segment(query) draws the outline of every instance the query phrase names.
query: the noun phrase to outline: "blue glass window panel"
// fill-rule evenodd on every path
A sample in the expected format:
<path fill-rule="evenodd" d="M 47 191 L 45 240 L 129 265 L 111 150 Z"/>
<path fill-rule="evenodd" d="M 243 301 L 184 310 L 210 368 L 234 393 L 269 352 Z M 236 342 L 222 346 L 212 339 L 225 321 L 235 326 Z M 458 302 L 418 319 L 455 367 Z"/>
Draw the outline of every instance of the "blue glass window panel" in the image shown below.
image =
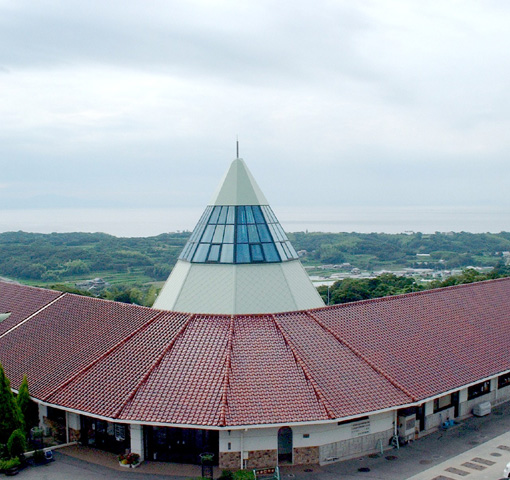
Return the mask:
<path fill-rule="evenodd" d="M 233 263 L 234 251 L 234 245 L 232 244 L 223 244 L 221 252 L 220 262 L 223 263 Z"/>
<path fill-rule="evenodd" d="M 182 259 L 186 259 L 187 261 L 190 257 L 190 253 L 192 249 L 196 244 L 189 242 L 188 242 L 185 247 L 180 257 Z"/>
<path fill-rule="evenodd" d="M 258 224 L 257 227 L 261 242 L 272 242 L 272 238 L 269 232 L 267 225 L 263 224 Z"/>
<path fill-rule="evenodd" d="M 271 208 L 272 207 L 267 206 L 268 211 L 273 223 L 279 223 L 274 213 Z"/>
<path fill-rule="evenodd" d="M 209 248 L 210 244 L 199 244 L 193 259 L 194 262 L 203 263 L 205 262 Z"/>
<path fill-rule="evenodd" d="M 191 262 L 191 261 L 196 250 L 198 246 L 198 243 L 194 243 L 190 245 L 190 248 L 186 256 L 187 257 L 186 259 Z"/>
<path fill-rule="evenodd" d="M 260 206 L 252 206 L 252 210 L 254 215 L 255 221 L 257 223 L 265 223 L 264 218 L 261 211 Z"/>
<path fill-rule="evenodd" d="M 208 225 L 206 228 L 201 240 L 201 243 L 210 243 L 212 239 L 213 234 L 215 229 L 215 225 Z"/>
<path fill-rule="evenodd" d="M 212 245 L 209 252 L 208 259 L 209 262 L 218 262 L 220 254 L 220 245 Z"/>
<path fill-rule="evenodd" d="M 234 224 L 235 222 L 235 207 L 231 206 L 229 207 L 228 208 L 227 220 L 226 223 L 229 224 Z"/>
<path fill-rule="evenodd" d="M 257 226 L 253 224 L 254 225 L 248 225 L 248 233 L 249 243 L 260 243 L 259 236 L 257 230 Z"/>
<path fill-rule="evenodd" d="M 215 206 L 208 223 L 211 224 L 216 224 L 221 210 L 221 207 L 219 206 Z"/>
<path fill-rule="evenodd" d="M 238 244 L 236 247 L 236 263 L 250 263 L 249 245 L 247 244 Z"/>
<path fill-rule="evenodd" d="M 278 252 L 283 262 L 287 260 L 287 256 L 285 251 L 283 248 L 281 243 L 280 242 L 276 242 L 275 245 Z"/>
<path fill-rule="evenodd" d="M 275 225 L 278 230 L 280 234 L 280 236 L 284 241 L 288 241 L 288 239 L 283 229 L 279 223 Z"/>
<path fill-rule="evenodd" d="M 271 217 L 268 212 L 267 207 L 263 206 L 261 207 L 265 221 L 267 224 L 273 223 Z"/>
<path fill-rule="evenodd" d="M 279 232 L 276 227 L 275 224 L 269 224 L 268 226 L 270 230 L 273 237 L 274 241 L 281 241 L 283 240 L 280 235 Z"/>
<path fill-rule="evenodd" d="M 292 257 L 292 255 L 286 243 L 287 242 L 282 242 L 281 244 L 283 248 L 288 259 L 291 259 Z"/>
<path fill-rule="evenodd" d="M 268 262 L 278 262 L 280 261 L 280 257 L 279 257 L 274 244 L 272 243 L 263 243 L 262 246 L 267 263 Z"/>
<path fill-rule="evenodd" d="M 228 210 L 228 208 L 227 206 L 223 206 L 220 213 L 218 221 L 218 224 L 225 224 L 226 222 L 226 218 Z"/>
<path fill-rule="evenodd" d="M 237 230 L 237 234 L 236 243 L 248 243 L 247 226 L 245 225 L 238 225 L 236 226 Z"/>
<path fill-rule="evenodd" d="M 225 227 L 224 238 L 223 242 L 226 243 L 234 243 L 234 225 L 226 225 Z"/>
<path fill-rule="evenodd" d="M 262 253 L 262 249 L 260 244 L 253 244 L 255 245 L 250 245 L 250 247 L 252 262 L 263 262 L 264 258 Z"/>
<path fill-rule="evenodd" d="M 247 206 L 245 207 L 247 223 L 250 224 L 256 223 L 255 222 L 251 206 Z"/>
<path fill-rule="evenodd" d="M 291 243 L 289 241 L 287 242 L 286 243 L 287 247 L 289 250 L 291 254 L 292 258 L 296 259 L 300 257 L 298 255 Z"/>
<path fill-rule="evenodd" d="M 212 243 L 218 243 L 218 244 L 222 243 L 223 239 L 223 235 L 225 227 L 224 225 L 217 225 L 213 236 Z"/>
<path fill-rule="evenodd" d="M 237 224 L 246 224 L 246 217 L 245 208 L 242 206 L 238 207 L 237 208 Z"/>

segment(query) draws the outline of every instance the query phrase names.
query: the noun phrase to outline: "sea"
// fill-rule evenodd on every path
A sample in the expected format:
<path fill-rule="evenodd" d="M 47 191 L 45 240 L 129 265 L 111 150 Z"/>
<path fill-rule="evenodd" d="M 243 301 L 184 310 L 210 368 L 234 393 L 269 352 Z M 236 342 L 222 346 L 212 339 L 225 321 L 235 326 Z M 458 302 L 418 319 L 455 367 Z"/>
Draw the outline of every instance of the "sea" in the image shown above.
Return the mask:
<path fill-rule="evenodd" d="M 286 232 L 319 232 L 402 233 L 420 232 L 424 233 L 465 231 L 474 233 L 510 231 L 510 208 L 484 207 L 331 207 L 283 207 L 273 206 L 273 210 Z M 102 232 L 123 237 L 146 237 L 168 232 L 191 231 L 199 219 L 203 211 L 203 207 L 175 208 L 115 208 L 6 209 L 0 210 L 0 232 L 19 231 L 44 233 L 59 232 Z"/>

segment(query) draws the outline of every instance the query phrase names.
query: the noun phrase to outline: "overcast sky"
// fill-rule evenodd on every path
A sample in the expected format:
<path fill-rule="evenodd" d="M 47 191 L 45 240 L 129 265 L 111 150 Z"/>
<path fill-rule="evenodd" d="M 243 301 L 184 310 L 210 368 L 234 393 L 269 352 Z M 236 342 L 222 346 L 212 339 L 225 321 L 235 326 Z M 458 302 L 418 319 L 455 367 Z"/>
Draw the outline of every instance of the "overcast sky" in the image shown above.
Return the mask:
<path fill-rule="evenodd" d="M 239 135 L 241 153 L 272 206 L 336 207 L 383 205 L 510 207 L 510 1 L 479 0 L 276 1 L 64 0 L 0 0 L 0 205 L 3 209 L 65 206 L 78 207 L 195 207 L 207 204 L 235 153 L 235 138 Z"/>

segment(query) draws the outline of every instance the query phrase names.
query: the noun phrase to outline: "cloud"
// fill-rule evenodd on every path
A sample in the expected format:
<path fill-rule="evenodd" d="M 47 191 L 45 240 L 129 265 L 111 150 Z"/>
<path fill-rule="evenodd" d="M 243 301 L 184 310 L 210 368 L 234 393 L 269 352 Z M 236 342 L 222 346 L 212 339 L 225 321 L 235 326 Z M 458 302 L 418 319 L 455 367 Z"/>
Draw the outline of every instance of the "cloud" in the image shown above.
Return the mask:
<path fill-rule="evenodd" d="M 106 205 L 145 204 L 204 205 L 235 152 L 235 136 L 239 133 L 243 155 L 271 202 L 286 204 L 317 204 L 442 203 L 469 204 L 483 203 L 510 204 L 510 197 L 503 185 L 509 181 L 508 151 L 510 65 L 505 60 L 510 44 L 508 29 L 510 11 L 507 2 L 443 2 L 366 1 L 274 2 L 193 1 L 185 2 L 118 0 L 103 2 L 4 0 L 0 6 L 0 123 L 0 161 L 4 199 L 29 198 L 56 194 L 86 205 L 92 195 Z M 301 192 L 314 191 L 310 198 Z"/>

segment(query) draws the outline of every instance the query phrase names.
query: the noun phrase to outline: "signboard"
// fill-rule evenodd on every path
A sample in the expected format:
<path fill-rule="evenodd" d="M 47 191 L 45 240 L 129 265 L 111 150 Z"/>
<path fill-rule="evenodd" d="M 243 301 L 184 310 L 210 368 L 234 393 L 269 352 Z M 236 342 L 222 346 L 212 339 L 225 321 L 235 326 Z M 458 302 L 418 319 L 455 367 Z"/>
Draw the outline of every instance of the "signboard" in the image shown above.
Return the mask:
<path fill-rule="evenodd" d="M 361 421 L 357 422 L 351 424 L 351 434 L 353 437 L 357 437 L 369 434 L 370 432 L 370 419 L 366 419 Z"/>
<path fill-rule="evenodd" d="M 276 467 L 272 468 L 266 468 L 254 469 L 253 471 L 255 478 L 256 479 L 260 477 L 270 477 L 275 479 L 276 480 L 280 480 L 279 467 Z"/>

